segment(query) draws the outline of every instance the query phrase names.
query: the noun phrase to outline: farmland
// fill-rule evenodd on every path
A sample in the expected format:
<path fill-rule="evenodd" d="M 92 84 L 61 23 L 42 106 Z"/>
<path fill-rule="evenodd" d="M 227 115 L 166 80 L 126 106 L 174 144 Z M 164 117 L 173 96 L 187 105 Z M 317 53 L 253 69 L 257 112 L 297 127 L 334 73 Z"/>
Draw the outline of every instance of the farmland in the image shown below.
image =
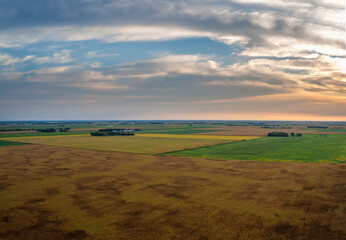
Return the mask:
<path fill-rule="evenodd" d="M 237 141 L 255 139 L 259 137 L 251 136 L 229 136 L 209 135 L 190 135 L 186 134 L 182 135 L 170 134 L 140 134 L 139 137 L 152 137 L 167 138 L 171 138 L 190 139 L 209 139 L 228 140 Z"/>
<path fill-rule="evenodd" d="M 64 133 L 50 133 L 22 132 L 1 133 L 0 148 L 0 239 L 63 240 L 163 239 L 256 240 L 342 240 L 346 233 L 344 225 L 346 218 L 346 167 L 345 163 L 346 145 L 346 135 L 341 130 L 331 134 L 314 129 L 306 129 L 306 125 L 281 126 L 285 132 L 303 132 L 303 137 L 265 137 L 266 132 L 274 130 L 251 125 L 229 126 L 222 124 L 150 124 L 140 123 L 141 130 L 133 136 L 118 136 L 94 137 L 74 123 L 72 132 Z M 83 123 L 79 126 L 85 129 L 108 127 L 131 128 L 135 124 L 92 123 L 88 125 Z"/>
<path fill-rule="evenodd" d="M 89 135 L 90 133 L 90 131 L 74 131 L 72 132 L 55 132 L 49 133 L 39 132 L 35 132 L 17 133 L 1 133 L 0 135 L 0 139 L 3 138 L 9 138 L 28 137 L 35 137 L 54 136 L 60 136 L 79 135 Z"/>
<path fill-rule="evenodd" d="M 18 145 L 22 145 L 26 143 L 15 142 L 11 141 L 6 141 L 0 140 L 0 146 L 9 146 Z"/>
<path fill-rule="evenodd" d="M 132 136 L 125 137 L 121 136 L 103 137 L 81 136 L 68 136 L 66 137 L 43 137 L 21 138 L 11 138 L 11 141 L 16 141 L 21 142 L 55 146 L 79 148 L 98 150 L 127 152 L 153 154 L 178 150 L 190 148 L 193 148 L 211 145 L 233 141 L 232 139 L 224 139 L 202 138 L 198 139 L 184 138 L 170 138 L 148 137 L 142 137 Z"/>
<path fill-rule="evenodd" d="M 268 161 L 287 161 L 310 162 L 326 162 L 345 163 L 346 159 L 346 135 L 330 135 L 326 138 L 313 135 L 304 135 L 304 137 L 298 138 L 291 137 L 289 138 L 262 138 L 239 142 L 208 147 L 174 152 L 168 154 L 178 156 L 214 159 L 233 160 L 245 160 Z"/>
<path fill-rule="evenodd" d="M 345 190 L 344 177 L 346 169 L 344 165 L 327 164 L 235 161 L 218 161 L 169 156 L 157 156 L 33 145 L 0 147 L 0 220 L 0 239 L 87 239 L 144 239 L 225 239 L 225 235 L 229 240 L 260 239 L 341 240 L 345 233 Z"/>

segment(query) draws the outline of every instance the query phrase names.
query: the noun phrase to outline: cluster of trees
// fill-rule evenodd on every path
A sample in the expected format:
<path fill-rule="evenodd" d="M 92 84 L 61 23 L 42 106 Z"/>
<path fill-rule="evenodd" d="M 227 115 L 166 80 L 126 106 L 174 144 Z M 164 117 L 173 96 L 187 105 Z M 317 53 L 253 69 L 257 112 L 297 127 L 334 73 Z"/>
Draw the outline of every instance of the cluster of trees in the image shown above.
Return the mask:
<path fill-rule="evenodd" d="M 95 132 L 90 132 L 91 136 L 134 136 L 135 134 L 134 132 L 139 130 L 141 129 L 119 129 L 115 128 L 113 129 L 101 129 Z"/>
<path fill-rule="evenodd" d="M 290 135 L 288 133 L 282 132 L 271 132 L 266 135 L 269 137 L 287 137 Z"/>
<path fill-rule="evenodd" d="M 134 132 L 101 132 L 97 131 L 95 132 L 90 132 L 91 136 L 133 136 L 135 135 Z"/>
<path fill-rule="evenodd" d="M 11 129 L 0 129 L 0 132 L 4 132 L 15 131 L 24 131 L 37 130 L 35 129 L 24 129 L 18 128 L 15 128 Z"/>
<path fill-rule="evenodd" d="M 289 137 L 289 134 L 285 132 L 271 132 L 266 135 L 269 137 Z M 296 134 L 292 132 L 291 134 L 290 132 L 290 136 L 293 137 L 302 137 L 302 134 L 300 133 L 296 133 Z"/>
<path fill-rule="evenodd" d="M 37 132 L 67 132 L 71 129 L 69 128 L 46 128 L 42 129 L 37 129 Z"/>
<path fill-rule="evenodd" d="M 131 129 L 125 128 L 127 129 L 121 128 L 107 128 L 105 129 L 100 129 L 97 131 L 102 132 L 130 132 L 137 131 L 141 131 L 141 129 L 137 128 Z"/>
<path fill-rule="evenodd" d="M 316 136 L 315 134 L 315 139 L 317 137 L 321 137 L 325 138 L 329 136 L 326 134 L 320 134 Z"/>
<path fill-rule="evenodd" d="M 329 127 L 327 126 L 315 126 L 311 125 L 313 126 L 307 126 L 307 128 L 317 128 L 326 129 Z"/>
<path fill-rule="evenodd" d="M 302 137 L 302 134 L 300 133 L 296 133 L 296 134 L 293 132 L 290 133 L 291 137 Z"/>
<path fill-rule="evenodd" d="M 261 128 L 270 129 L 274 129 L 278 128 L 283 129 L 292 129 L 292 127 L 282 127 L 284 126 L 277 127 L 265 126 L 261 126 Z"/>

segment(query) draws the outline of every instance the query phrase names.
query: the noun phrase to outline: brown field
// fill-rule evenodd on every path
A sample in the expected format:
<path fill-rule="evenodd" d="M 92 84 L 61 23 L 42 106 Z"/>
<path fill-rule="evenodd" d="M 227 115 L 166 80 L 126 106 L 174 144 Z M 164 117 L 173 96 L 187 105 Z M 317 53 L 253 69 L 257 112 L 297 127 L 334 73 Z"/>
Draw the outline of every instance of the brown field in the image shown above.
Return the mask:
<path fill-rule="evenodd" d="M 282 240 L 342 240 L 346 233 L 346 164 L 283 163 L 279 162 L 220 161 L 164 156 L 158 156 L 33 145 L 0 147 L 0 239 L 23 239 L 27 240 L 104 239 L 173 239 Z"/>
<path fill-rule="evenodd" d="M 213 145 L 223 143 L 242 140 L 242 137 L 224 137 L 212 136 L 214 137 L 204 136 L 198 138 L 200 136 L 195 136 L 196 138 L 182 138 L 166 137 L 142 137 L 141 135 L 137 136 L 113 136 L 103 137 L 84 135 L 77 135 L 71 136 L 68 136 L 28 137 L 8 138 L 2 138 L 5 140 L 43 145 L 78 148 L 95 150 L 112 151 L 127 152 L 149 154 L 155 154 L 167 152 Z M 178 135 L 182 137 L 187 135 Z M 250 137 L 245 139 L 252 139 Z"/>

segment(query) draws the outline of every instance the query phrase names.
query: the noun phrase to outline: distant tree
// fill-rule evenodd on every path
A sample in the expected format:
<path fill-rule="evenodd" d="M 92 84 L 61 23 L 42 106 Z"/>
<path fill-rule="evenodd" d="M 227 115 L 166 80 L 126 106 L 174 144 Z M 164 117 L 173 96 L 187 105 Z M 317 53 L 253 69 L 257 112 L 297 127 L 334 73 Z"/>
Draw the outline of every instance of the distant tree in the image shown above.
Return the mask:
<path fill-rule="evenodd" d="M 271 132 L 266 135 L 269 137 L 287 137 L 290 135 L 288 133 L 282 132 Z"/>
<path fill-rule="evenodd" d="M 289 134 L 293 137 L 295 137 L 295 133 L 293 132 L 292 132 Z"/>
<path fill-rule="evenodd" d="M 297 133 L 296 136 L 297 137 L 302 137 L 302 134 L 301 133 Z M 315 137 L 316 137 L 316 136 L 315 135 Z"/>
<path fill-rule="evenodd" d="M 56 132 L 56 129 L 54 128 L 47 128 L 43 129 L 37 129 L 37 132 Z"/>
<path fill-rule="evenodd" d="M 101 129 L 98 131 L 89 133 L 92 135 L 90 136 L 134 136 L 134 130 L 129 131 L 128 129 Z"/>
<path fill-rule="evenodd" d="M 93 132 L 89 133 L 92 135 L 90 136 L 108 136 L 107 132 L 101 132 L 97 131 L 99 132 Z"/>
<path fill-rule="evenodd" d="M 69 128 L 58 128 L 58 131 L 61 132 L 67 132 L 71 129 Z"/>

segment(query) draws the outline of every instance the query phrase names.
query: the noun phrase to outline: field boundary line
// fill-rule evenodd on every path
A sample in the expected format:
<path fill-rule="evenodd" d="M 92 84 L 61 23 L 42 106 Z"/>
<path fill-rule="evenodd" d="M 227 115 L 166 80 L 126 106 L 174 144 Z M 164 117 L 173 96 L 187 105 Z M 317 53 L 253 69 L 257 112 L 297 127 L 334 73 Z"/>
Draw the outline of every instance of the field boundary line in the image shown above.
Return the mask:
<path fill-rule="evenodd" d="M 56 137 L 67 137 L 72 136 L 70 137 L 79 136 L 83 136 L 90 135 L 90 133 L 86 134 L 82 134 L 70 135 L 63 135 L 47 136 L 36 136 L 20 137 L 12 137 L 0 138 L 0 140 L 5 139 L 3 140 L 19 139 L 34 138 L 38 138 L 49 137 L 47 138 Z"/>
<path fill-rule="evenodd" d="M 209 147 L 215 146 L 228 144 L 240 142 L 244 141 L 248 141 L 243 139 L 244 140 L 237 140 L 228 142 L 220 143 L 204 146 L 189 148 L 187 149 L 177 150 L 165 152 L 159 153 L 154 155 L 168 154 L 169 153 L 179 152 L 187 150 L 192 150 L 204 148 Z M 253 139 L 248 139 L 251 140 Z"/>
<path fill-rule="evenodd" d="M 168 138 L 187 139 L 206 139 L 225 140 L 248 140 L 260 138 L 262 137 L 254 136 L 235 136 L 237 135 L 231 136 L 211 135 L 203 135 L 183 134 L 161 134 L 157 133 L 159 134 L 138 134 L 135 136 L 141 137 L 145 137 L 164 138 Z"/>
<path fill-rule="evenodd" d="M 184 149 L 171 151 L 165 152 L 150 153 L 138 152 L 121 151 L 117 150 L 113 150 L 103 149 L 105 150 L 99 149 L 94 149 L 78 147 L 64 146 L 54 145 L 50 144 L 34 143 L 30 143 L 22 142 L 18 140 L 19 141 L 14 141 L 12 142 L 24 143 L 30 145 L 47 146 L 61 148 L 76 149 L 80 149 L 85 150 L 110 152 L 121 153 L 137 154 L 146 155 L 153 155 L 153 156 L 167 153 L 172 152 L 176 152 L 198 148 L 201 148 L 213 146 L 223 144 L 237 142 L 239 141 L 230 141 L 226 142 L 218 143 L 202 146 L 191 148 Z M 238 140 L 241 141 L 246 141 L 244 140 Z"/>

